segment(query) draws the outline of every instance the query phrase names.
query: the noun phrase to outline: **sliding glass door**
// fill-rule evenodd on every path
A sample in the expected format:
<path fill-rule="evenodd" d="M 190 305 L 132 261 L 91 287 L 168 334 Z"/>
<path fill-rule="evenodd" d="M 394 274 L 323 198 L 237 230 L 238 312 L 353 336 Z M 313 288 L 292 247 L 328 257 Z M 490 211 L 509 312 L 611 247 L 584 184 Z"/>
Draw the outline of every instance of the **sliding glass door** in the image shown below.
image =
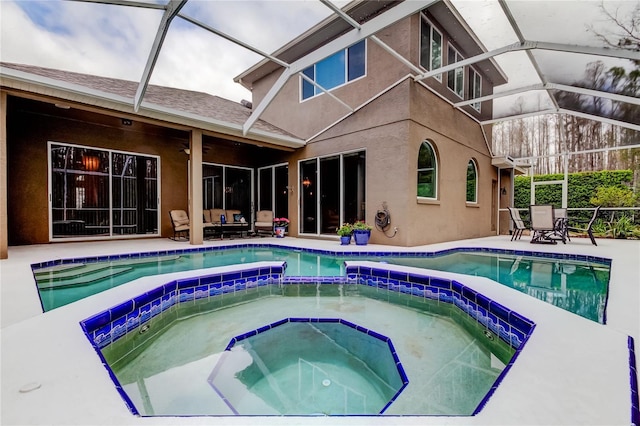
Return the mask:
<path fill-rule="evenodd" d="M 279 165 L 269 166 L 258 169 L 258 186 L 259 190 L 258 197 L 258 210 L 270 210 L 274 212 L 274 217 L 288 217 L 289 202 L 288 179 L 288 164 L 281 164 Z"/>
<path fill-rule="evenodd" d="M 159 184 L 158 173 L 159 157 L 50 142 L 49 151 L 50 219 L 50 239 L 54 241 L 63 239 L 92 237 L 97 238 L 106 238 L 119 235 L 158 234 L 159 214 L 158 204 Z"/>
<path fill-rule="evenodd" d="M 352 223 L 365 218 L 365 174 L 366 156 L 364 151 L 346 153 L 328 157 L 311 159 L 300 162 L 299 171 L 299 179 L 301 191 L 300 198 L 300 229 L 302 233 L 311 234 L 325 234 L 334 235 L 338 227 L 343 223 L 347 222 Z"/>
<path fill-rule="evenodd" d="M 253 216 L 253 170 L 249 168 L 203 163 L 203 209 L 212 209 L 214 208 L 240 210 L 247 220 Z"/>

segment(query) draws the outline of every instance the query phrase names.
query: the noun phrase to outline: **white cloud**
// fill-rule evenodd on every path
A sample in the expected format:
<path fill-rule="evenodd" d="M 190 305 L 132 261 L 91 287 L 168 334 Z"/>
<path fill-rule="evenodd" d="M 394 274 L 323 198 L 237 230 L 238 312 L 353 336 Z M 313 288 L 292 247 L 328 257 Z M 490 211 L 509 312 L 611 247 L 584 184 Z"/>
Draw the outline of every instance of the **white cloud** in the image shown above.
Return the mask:
<path fill-rule="evenodd" d="M 1 55 L 0 60 L 137 81 L 141 78 L 160 20 L 162 12 L 157 10 L 101 4 L 52 1 L 45 2 L 0 0 L 1 26 Z M 237 101 L 250 98 L 250 92 L 232 81 L 234 77 L 260 60 L 261 56 L 242 48 L 179 18 L 175 18 L 167 35 L 151 79 L 151 83 L 191 90 L 201 91 Z M 316 1 L 191 1 L 180 11 L 268 53 L 269 54 L 330 14 L 329 9 Z"/>

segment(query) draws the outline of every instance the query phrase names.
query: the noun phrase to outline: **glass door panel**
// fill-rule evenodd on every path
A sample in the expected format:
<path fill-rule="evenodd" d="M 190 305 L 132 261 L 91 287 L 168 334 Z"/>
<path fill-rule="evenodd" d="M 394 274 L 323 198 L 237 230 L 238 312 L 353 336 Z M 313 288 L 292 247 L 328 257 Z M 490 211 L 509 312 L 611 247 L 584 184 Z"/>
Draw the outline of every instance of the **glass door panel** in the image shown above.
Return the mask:
<path fill-rule="evenodd" d="M 158 225 L 157 196 L 157 159 L 123 153 L 112 153 L 112 212 L 113 234 L 118 235 L 157 233 Z"/>
<path fill-rule="evenodd" d="M 95 235 L 110 235 L 109 166 L 109 152 L 87 148 L 71 146 L 51 145 L 51 178 L 52 200 L 51 210 L 53 238 L 64 238 Z"/>
<path fill-rule="evenodd" d="M 223 168 L 219 166 L 207 164 L 203 164 L 203 209 L 223 208 Z"/>
<path fill-rule="evenodd" d="M 340 225 L 340 156 L 326 158 L 320 159 L 320 197 L 321 224 L 320 234 L 334 234 Z"/>
<path fill-rule="evenodd" d="M 258 170 L 259 176 L 259 183 L 258 206 L 258 210 L 272 210 L 273 191 L 272 184 L 272 177 L 273 171 L 272 167 L 263 168 Z"/>
<path fill-rule="evenodd" d="M 274 185 L 275 189 L 275 217 L 289 217 L 289 209 L 288 172 L 288 165 L 283 165 L 281 166 L 276 166 L 274 170 L 275 177 L 275 181 Z"/>
<path fill-rule="evenodd" d="M 343 155 L 343 178 L 344 182 L 343 203 L 343 222 L 350 223 L 365 219 L 365 184 L 366 180 L 365 167 L 365 152 L 360 152 L 356 153 Z"/>
<path fill-rule="evenodd" d="M 248 218 L 252 218 L 252 170 L 232 167 L 225 167 L 225 179 L 224 183 L 225 203 L 224 208 L 229 209 L 240 210 L 242 215 Z"/>
<path fill-rule="evenodd" d="M 318 228 L 317 213 L 318 208 L 316 188 L 317 186 L 317 159 L 300 162 L 300 177 L 299 188 L 301 189 L 300 202 L 300 228 L 303 233 L 318 233 Z"/>

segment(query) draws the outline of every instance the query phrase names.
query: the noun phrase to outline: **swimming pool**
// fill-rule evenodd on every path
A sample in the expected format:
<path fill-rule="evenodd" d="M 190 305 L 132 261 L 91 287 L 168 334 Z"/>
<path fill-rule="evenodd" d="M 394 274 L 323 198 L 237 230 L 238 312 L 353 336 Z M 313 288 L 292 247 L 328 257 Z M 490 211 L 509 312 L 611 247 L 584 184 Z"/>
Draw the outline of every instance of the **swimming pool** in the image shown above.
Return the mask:
<path fill-rule="evenodd" d="M 319 276 L 340 276 L 344 274 L 344 261 L 349 260 L 371 260 L 416 267 L 485 277 L 596 322 L 605 323 L 607 295 L 610 272 L 610 261 L 606 259 L 573 255 L 563 255 L 500 250 L 462 248 L 433 253 L 379 252 L 331 252 L 316 250 L 294 249 L 274 245 L 248 244 L 234 247 L 208 247 L 201 249 L 129 254 L 120 256 L 59 260 L 32 265 L 43 309 L 47 311 L 133 280 L 140 277 L 203 268 L 268 260 L 281 260 L 287 263 L 286 275 L 310 277 Z"/>
<path fill-rule="evenodd" d="M 233 290 L 210 297 L 203 297 L 196 308 L 194 300 L 178 297 L 182 302 L 132 328 L 113 342 L 102 345 L 101 352 L 130 403 L 133 411 L 144 416 L 189 415 L 352 415 L 375 414 L 386 402 L 377 393 L 360 388 L 359 379 L 349 380 L 358 366 L 344 366 L 322 358 L 323 354 L 315 344 L 306 349 L 302 362 L 287 369 L 279 368 L 289 345 L 286 340 L 297 337 L 285 330 L 282 343 L 273 343 L 263 354 L 270 355 L 256 361 L 240 358 L 224 378 L 215 375 L 220 360 L 229 355 L 224 349 L 237 333 L 261 328 L 284 315 L 294 317 L 338 318 L 382 332 L 392 340 L 408 379 L 384 412 L 391 415 L 470 415 L 477 411 L 514 359 L 515 348 L 505 341 L 503 333 L 494 334 L 463 311 L 458 304 L 446 303 L 415 294 L 408 294 L 378 285 L 336 284 L 289 284 L 283 285 L 260 285 Z M 310 393 L 322 394 L 326 379 L 333 393 L 348 394 L 346 399 L 332 398 L 328 406 L 324 400 L 308 401 Z M 255 370 L 266 371 L 269 379 L 255 382 L 246 376 L 255 375 Z M 285 390 L 275 382 L 277 375 L 297 385 Z M 315 386 L 303 377 L 315 368 L 317 379 Z M 305 392 L 298 394 L 299 386 L 305 387 Z M 90 335 L 93 342 L 98 333 Z M 513 314 L 502 315 L 513 318 Z"/>

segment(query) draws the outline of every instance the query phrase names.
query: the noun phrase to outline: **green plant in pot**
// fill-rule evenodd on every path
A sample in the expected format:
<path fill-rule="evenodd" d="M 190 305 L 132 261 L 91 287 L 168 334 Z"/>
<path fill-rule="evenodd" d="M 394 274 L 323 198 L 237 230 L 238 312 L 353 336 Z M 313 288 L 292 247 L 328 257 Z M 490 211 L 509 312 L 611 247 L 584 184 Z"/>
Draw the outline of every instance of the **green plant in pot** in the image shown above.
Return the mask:
<path fill-rule="evenodd" d="M 354 223 L 352 227 L 353 228 L 354 238 L 356 245 L 366 245 L 369 240 L 372 227 L 363 221 L 359 221 Z"/>
<path fill-rule="evenodd" d="M 346 245 L 350 244 L 352 233 L 353 235 L 353 227 L 352 225 L 348 223 L 344 223 L 342 226 L 337 229 L 337 234 L 340 236 L 342 245 Z"/>

